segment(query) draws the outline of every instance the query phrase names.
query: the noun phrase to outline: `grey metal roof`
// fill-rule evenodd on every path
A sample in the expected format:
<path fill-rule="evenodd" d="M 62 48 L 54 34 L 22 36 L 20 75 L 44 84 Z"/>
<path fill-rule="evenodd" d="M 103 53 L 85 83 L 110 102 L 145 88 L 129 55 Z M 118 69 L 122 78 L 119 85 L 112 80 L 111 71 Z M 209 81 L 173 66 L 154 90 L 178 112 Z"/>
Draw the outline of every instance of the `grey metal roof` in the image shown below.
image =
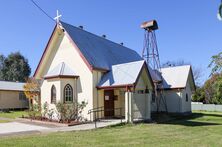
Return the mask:
<path fill-rule="evenodd" d="M 44 77 L 61 76 L 77 76 L 73 70 L 67 65 L 63 62 L 62 62 L 56 66 L 45 75 Z"/>
<path fill-rule="evenodd" d="M 126 85 L 133 84 L 135 83 L 141 69 L 145 61 L 143 59 L 142 61 L 138 61 L 127 63 L 115 65 L 112 66 L 110 71 L 102 77 L 101 81 L 99 82 L 97 86 L 101 88 L 103 87 L 112 86 Z"/>
<path fill-rule="evenodd" d="M 181 88 L 186 87 L 187 82 L 189 77 L 189 75 L 191 71 L 191 66 L 189 65 L 183 65 L 185 66 L 180 66 L 172 67 L 162 68 L 161 71 L 163 79 L 163 84 L 164 88 Z"/>
<path fill-rule="evenodd" d="M 156 70 L 156 71 L 151 68 L 151 67 L 147 65 L 148 67 L 149 72 L 153 81 L 156 82 L 162 81 L 160 72 Z"/>
<path fill-rule="evenodd" d="M 112 65 L 120 64 L 125 63 L 143 60 L 137 52 L 121 45 L 108 40 L 102 37 L 95 35 L 84 30 L 63 22 L 61 22 L 62 27 L 65 29 L 72 39 L 76 45 L 77 45 L 81 52 L 89 63 L 90 65 L 97 68 L 110 69 Z"/>
<path fill-rule="evenodd" d="M 24 87 L 25 83 L 16 82 L 4 81 L 0 81 L 0 90 L 4 90 L 15 91 L 24 91 L 23 85 Z"/>

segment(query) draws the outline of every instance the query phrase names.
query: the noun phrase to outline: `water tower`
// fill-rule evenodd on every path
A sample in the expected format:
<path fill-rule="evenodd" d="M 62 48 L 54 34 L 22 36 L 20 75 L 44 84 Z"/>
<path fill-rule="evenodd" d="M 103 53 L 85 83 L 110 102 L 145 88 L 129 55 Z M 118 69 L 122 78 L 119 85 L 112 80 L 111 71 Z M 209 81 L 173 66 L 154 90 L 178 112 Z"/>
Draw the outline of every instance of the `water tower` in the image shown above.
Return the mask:
<path fill-rule="evenodd" d="M 142 56 L 147 63 L 147 64 L 149 67 L 150 72 L 154 72 L 153 73 L 157 79 L 153 79 L 154 84 L 155 88 L 153 96 L 155 97 L 155 100 L 157 112 L 162 111 L 166 111 L 167 113 L 167 107 L 166 100 L 164 94 L 163 83 L 163 79 L 161 73 L 161 68 L 160 63 L 159 54 L 156 37 L 155 32 L 158 28 L 158 25 L 156 20 L 150 20 L 152 21 L 147 21 L 141 24 L 141 28 L 145 30 L 144 37 L 144 44 L 142 52 Z"/>

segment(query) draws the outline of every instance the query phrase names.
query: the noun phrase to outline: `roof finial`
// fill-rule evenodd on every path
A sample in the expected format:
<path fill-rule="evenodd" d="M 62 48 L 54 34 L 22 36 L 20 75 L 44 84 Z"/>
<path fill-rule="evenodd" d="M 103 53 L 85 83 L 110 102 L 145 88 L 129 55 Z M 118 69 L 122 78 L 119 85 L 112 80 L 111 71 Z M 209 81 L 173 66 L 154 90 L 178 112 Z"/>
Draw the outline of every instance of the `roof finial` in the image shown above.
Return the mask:
<path fill-rule="evenodd" d="M 61 18 L 62 16 L 63 15 L 59 15 L 59 11 L 57 9 L 57 16 L 53 19 L 56 20 L 57 24 L 59 23 L 60 16 Z"/>

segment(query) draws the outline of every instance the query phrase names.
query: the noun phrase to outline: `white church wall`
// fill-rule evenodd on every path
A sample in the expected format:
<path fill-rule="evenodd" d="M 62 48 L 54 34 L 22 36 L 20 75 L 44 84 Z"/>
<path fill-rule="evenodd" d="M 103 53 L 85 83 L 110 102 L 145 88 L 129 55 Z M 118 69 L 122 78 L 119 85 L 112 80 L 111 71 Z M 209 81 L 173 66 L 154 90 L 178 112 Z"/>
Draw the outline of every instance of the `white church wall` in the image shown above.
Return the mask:
<path fill-rule="evenodd" d="M 41 103 L 43 106 L 46 101 L 49 107 L 49 109 L 55 109 L 55 104 L 51 104 L 51 89 L 53 85 L 55 86 L 56 90 L 56 100 L 57 102 L 61 101 L 62 97 L 61 99 L 61 81 L 58 79 L 51 79 L 47 80 L 44 80 L 41 87 Z"/>
<path fill-rule="evenodd" d="M 135 88 L 137 90 L 142 90 L 146 89 L 146 87 L 151 90 L 152 85 L 151 87 L 152 80 L 151 82 L 150 79 L 149 79 L 145 69 L 144 67 L 142 70 L 142 72 L 138 80 L 137 84 Z"/>
<path fill-rule="evenodd" d="M 77 84 L 78 95 L 78 100 L 84 100 L 88 103 L 86 107 L 85 108 L 83 113 L 85 118 L 89 119 L 88 110 L 93 108 L 93 87 L 92 89 L 93 82 L 93 78 L 92 73 L 87 66 L 80 55 L 79 54 L 77 50 L 78 50 L 76 46 L 74 47 L 66 35 L 65 36 L 61 35 L 62 38 L 60 40 L 58 45 L 55 45 L 55 50 L 53 50 L 49 57 L 48 56 L 49 60 L 50 61 L 44 60 L 47 64 L 44 69 L 45 71 L 40 72 L 42 73 L 46 73 L 62 62 L 63 62 L 73 70 L 79 77 Z M 45 89 L 49 89 L 46 87 L 49 86 L 47 82 L 44 81 L 41 89 L 42 89 L 41 93 L 43 93 L 44 97 L 49 99 L 49 92 Z M 42 102 L 46 101 L 43 98 Z M 43 76 L 45 75 L 41 75 L 41 77 Z"/>
<path fill-rule="evenodd" d="M 163 94 L 165 98 L 167 106 L 167 111 L 171 113 L 178 113 L 182 112 L 182 91 L 180 90 L 175 89 L 173 90 L 165 90 Z M 155 112 L 157 111 L 156 100 L 154 101 L 156 102 L 152 102 L 151 100 L 152 111 Z M 159 111 L 164 111 L 162 112 L 166 111 L 166 109 L 164 103 L 161 101 L 159 109 Z"/>
<path fill-rule="evenodd" d="M 164 95 L 166 99 L 167 104 L 167 108 L 168 112 L 175 113 L 180 113 L 182 108 L 181 99 L 182 93 L 180 91 L 176 90 L 167 90 L 169 91 L 165 91 L 164 94 Z"/>
<path fill-rule="evenodd" d="M 183 91 L 182 98 L 182 112 L 191 112 L 191 103 L 192 91 L 191 91 L 189 82 L 187 82 L 186 87 Z M 186 101 L 186 93 L 188 97 L 188 101 Z"/>
<path fill-rule="evenodd" d="M 52 38 L 48 45 L 46 52 L 44 53 L 44 57 L 40 66 L 38 69 L 38 71 L 35 76 L 35 78 L 40 79 L 45 75 L 46 75 L 52 65 L 51 65 L 53 58 L 54 60 L 55 55 L 57 52 L 59 48 L 60 44 L 63 39 L 64 35 L 65 34 L 60 32 L 62 31 L 57 29 L 56 30 L 53 34 Z"/>
<path fill-rule="evenodd" d="M 103 99 L 103 91 L 101 90 L 97 90 L 97 88 L 96 88 L 103 74 L 101 71 L 99 71 L 93 70 L 93 81 L 92 85 L 93 89 L 93 99 L 94 97 L 93 102 L 93 108 L 97 108 L 103 106 L 103 102 L 101 102 Z"/>
<path fill-rule="evenodd" d="M 151 114 L 150 99 L 150 95 L 148 94 L 141 94 L 130 92 L 126 92 L 125 95 L 125 121 L 128 122 L 133 123 L 131 122 L 143 120 L 147 120 L 151 119 Z"/>

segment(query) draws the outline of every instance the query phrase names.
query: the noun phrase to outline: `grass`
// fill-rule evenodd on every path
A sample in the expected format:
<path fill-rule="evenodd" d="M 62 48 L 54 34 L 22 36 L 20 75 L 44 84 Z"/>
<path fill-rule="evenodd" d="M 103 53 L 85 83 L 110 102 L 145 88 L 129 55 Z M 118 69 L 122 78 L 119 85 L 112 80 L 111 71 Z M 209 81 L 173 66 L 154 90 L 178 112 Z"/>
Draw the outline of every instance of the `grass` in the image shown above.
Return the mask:
<path fill-rule="evenodd" d="M 54 146 L 120 146 L 182 146 L 222 146 L 222 113 L 216 112 L 196 112 L 189 116 L 169 116 L 175 119 L 169 120 L 155 124 L 154 123 L 150 124 L 123 125 L 88 131 L 64 132 L 54 133 L 49 134 L 33 135 L 16 137 L 0 138 L 0 146 Z"/>
<path fill-rule="evenodd" d="M 8 120 L 0 120 L 0 123 L 7 123 L 11 121 Z"/>
<path fill-rule="evenodd" d="M 28 112 L 24 111 L 12 111 L 8 112 L 0 112 L 0 118 L 3 117 L 1 118 L 6 118 L 13 119 L 24 116 L 27 116 L 28 114 Z"/>

